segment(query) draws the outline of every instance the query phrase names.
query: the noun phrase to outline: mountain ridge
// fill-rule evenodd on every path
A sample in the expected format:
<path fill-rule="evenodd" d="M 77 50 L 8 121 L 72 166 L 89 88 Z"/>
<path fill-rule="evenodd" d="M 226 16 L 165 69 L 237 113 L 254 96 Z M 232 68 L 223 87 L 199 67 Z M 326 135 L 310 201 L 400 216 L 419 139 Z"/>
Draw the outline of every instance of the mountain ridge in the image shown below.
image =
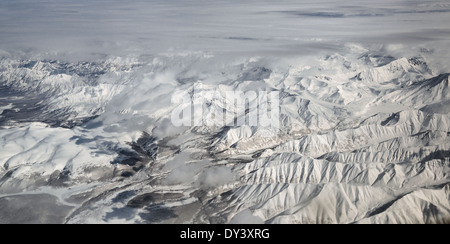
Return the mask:
<path fill-rule="evenodd" d="M 196 53 L 190 55 L 137 60 L 114 58 L 101 62 L 68 63 L 48 60 L 40 61 L 0 59 L 0 85 L 8 96 L 0 98 L 0 146 L 0 199 L 20 194 L 49 194 L 75 209 L 65 217 L 65 223 L 225 223 L 236 221 L 242 213 L 249 213 L 261 223 L 447 223 L 450 215 L 449 189 L 450 175 L 449 161 L 450 129 L 448 79 L 449 73 L 435 75 L 423 58 L 398 58 L 372 55 L 344 56 L 338 54 L 313 60 L 319 66 L 306 66 L 299 62 L 286 66 L 253 58 L 210 71 L 189 69 L 195 65 L 182 66 L 187 63 L 205 62 L 205 55 Z M 170 103 L 170 95 L 183 89 L 193 97 L 196 91 L 215 96 L 204 96 L 204 118 L 213 118 L 219 110 L 228 115 L 232 113 L 222 103 L 227 91 L 280 91 L 280 129 L 273 137 L 264 137 L 264 128 L 246 125 L 238 126 L 207 126 L 175 127 L 169 118 L 176 105 Z M 247 116 L 252 110 L 236 116 Z M 206 57 L 212 63 L 214 58 Z"/>

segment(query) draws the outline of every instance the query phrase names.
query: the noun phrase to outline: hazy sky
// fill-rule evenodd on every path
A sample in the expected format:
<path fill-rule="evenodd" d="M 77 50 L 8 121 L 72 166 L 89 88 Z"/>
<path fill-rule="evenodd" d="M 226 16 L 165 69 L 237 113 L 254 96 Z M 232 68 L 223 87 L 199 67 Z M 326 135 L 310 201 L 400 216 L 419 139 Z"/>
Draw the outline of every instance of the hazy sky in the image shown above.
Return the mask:
<path fill-rule="evenodd" d="M 431 46 L 449 46 L 450 32 L 450 2 L 445 0 L 430 1 L 383 0 L 379 1 L 357 0 L 338 1 L 314 0 L 301 1 L 295 0 L 254 0 L 248 1 L 226 0 L 219 1 L 199 0 L 127 0 L 0 0 L 0 49 L 11 51 L 32 49 L 44 51 L 60 51 L 84 53 L 156 53 L 172 48 L 183 50 L 195 50 L 221 52 L 287 53 L 291 54 L 338 48 L 345 42 L 358 42 L 370 44 L 394 44 Z"/>

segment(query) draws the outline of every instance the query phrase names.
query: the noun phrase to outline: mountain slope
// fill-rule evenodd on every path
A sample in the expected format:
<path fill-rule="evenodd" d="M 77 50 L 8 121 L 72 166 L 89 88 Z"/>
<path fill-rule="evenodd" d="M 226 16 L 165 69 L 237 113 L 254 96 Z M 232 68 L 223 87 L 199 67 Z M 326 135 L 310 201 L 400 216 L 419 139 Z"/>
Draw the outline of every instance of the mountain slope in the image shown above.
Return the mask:
<path fill-rule="evenodd" d="M 305 65 L 305 60 L 291 60 L 287 67 L 284 62 L 254 58 L 224 64 L 203 53 L 124 59 L 117 58 L 96 62 L 69 63 L 56 60 L 18 60 L 3 58 L 0 62 L 0 90 L 4 95 L 0 100 L 0 147 L 0 200 L 13 196 L 44 194 L 55 196 L 54 201 L 72 210 L 64 218 L 66 223 L 222 223 L 247 221 L 273 223 L 448 223 L 450 216 L 449 188 L 450 180 L 450 125 L 448 80 L 449 74 L 435 75 L 423 58 L 394 58 L 390 56 L 376 56 L 359 51 L 345 56 L 339 54 L 307 60 L 316 66 Z M 247 125 L 217 125 L 213 121 L 220 112 L 237 120 L 255 112 L 251 106 L 241 114 L 223 104 L 228 91 L 276 91 L 279 95 L 279 130 L 272 136 L 264 127 Z M 178 127 L 171 122 L 171 114 L 179 107 L 172 95 L 181 91 L 193 100 L 202 98 L 202 113 L 208 124 Z M 249 104 L 258 103 L 258 98 L 249 97 Z"/>

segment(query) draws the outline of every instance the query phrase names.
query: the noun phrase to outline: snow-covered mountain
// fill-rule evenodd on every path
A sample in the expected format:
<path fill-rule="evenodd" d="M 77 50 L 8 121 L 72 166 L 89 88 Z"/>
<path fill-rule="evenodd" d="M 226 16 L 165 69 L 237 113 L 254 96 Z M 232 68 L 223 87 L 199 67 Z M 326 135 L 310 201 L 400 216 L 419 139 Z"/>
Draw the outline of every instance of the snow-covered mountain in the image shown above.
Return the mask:
<path fill-rule="evenodd" d="M 450 110 L 449 74 L 437 73 L 422 56 L 394 58 L 388 55 L 375 55 L 373 51 L 351 44 L 343 54 L 319 55 L 307 59 L 293 58 L 282 60 L 255 56 L 229 61 L 204 52 L 113 58 L 91 62 L 71 62 L 56 60 L 3 57 L 0 61 L 0 222 L 129 223 L 425 223 L 450 223 Z M 227 115 L 235 113 L 222 103 L 227 91 L 279 91 L 280 129 L 274 136 L 267 136 L 264 128 L 256 126 L 197 126 L 175 127 L 171 120 L 171 113 L 179 106 L 170 99 L 180 90 L 195 96 L 194 90 L 213 95 L 204 97 L 204 118 L 213 118 L 215 113 L 222 111 Z M 24 210 L 27 203 L 38 205 L 34 210 Z M 236 117 L 253 113 L 250 108 Z"/>

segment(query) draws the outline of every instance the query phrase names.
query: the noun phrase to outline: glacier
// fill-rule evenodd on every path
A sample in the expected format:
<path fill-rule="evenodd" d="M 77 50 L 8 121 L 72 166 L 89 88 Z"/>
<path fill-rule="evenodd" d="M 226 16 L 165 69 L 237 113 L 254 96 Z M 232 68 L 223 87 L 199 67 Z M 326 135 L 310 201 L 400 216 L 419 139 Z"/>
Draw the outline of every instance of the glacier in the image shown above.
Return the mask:
<path fill-rule="evenodd" d="M 300 5 L 294 1 L 220 1 L 217 5 L 196 1 L 189 3 L 159 1 L 137 2 L 125 11 L 121 2 L 85 1 L 36 5 L 20 0 L 13 3 L 0 2 L 0 55 L 0 223 L 183 223 L 350 224 L 450 224 L 450 104 L 447 25 L 450 5 L 444 1 L 415 2 L 406 6 L 402 1 L 381 1 L 374 3 L 357 0 L 348 5 L 321 1 Z M 202 117 L 213 120 L 218 113 L 241 119 L 255 112 L 252 106 L 238 114 L 223 103 L 229 91 L 279 92 L 279 131 L 270 136 L 264 127 L 245 125 L 220 125 L 213 123 L 191 126 L 174 126 L 171 115 L 180 106 L 171 98 L 180 92 L 194 96 L 203 94 Z M 32 14 L 32 8 L 46 9 L 49 14 L 13 22 L 14 14 Z M 257 103 L 259 98 L 250 98 L 249 104 Z M 63 14 L 67 21 L 56 22 Z M 82 27 L 89 22 L 93 27 Z"/>

